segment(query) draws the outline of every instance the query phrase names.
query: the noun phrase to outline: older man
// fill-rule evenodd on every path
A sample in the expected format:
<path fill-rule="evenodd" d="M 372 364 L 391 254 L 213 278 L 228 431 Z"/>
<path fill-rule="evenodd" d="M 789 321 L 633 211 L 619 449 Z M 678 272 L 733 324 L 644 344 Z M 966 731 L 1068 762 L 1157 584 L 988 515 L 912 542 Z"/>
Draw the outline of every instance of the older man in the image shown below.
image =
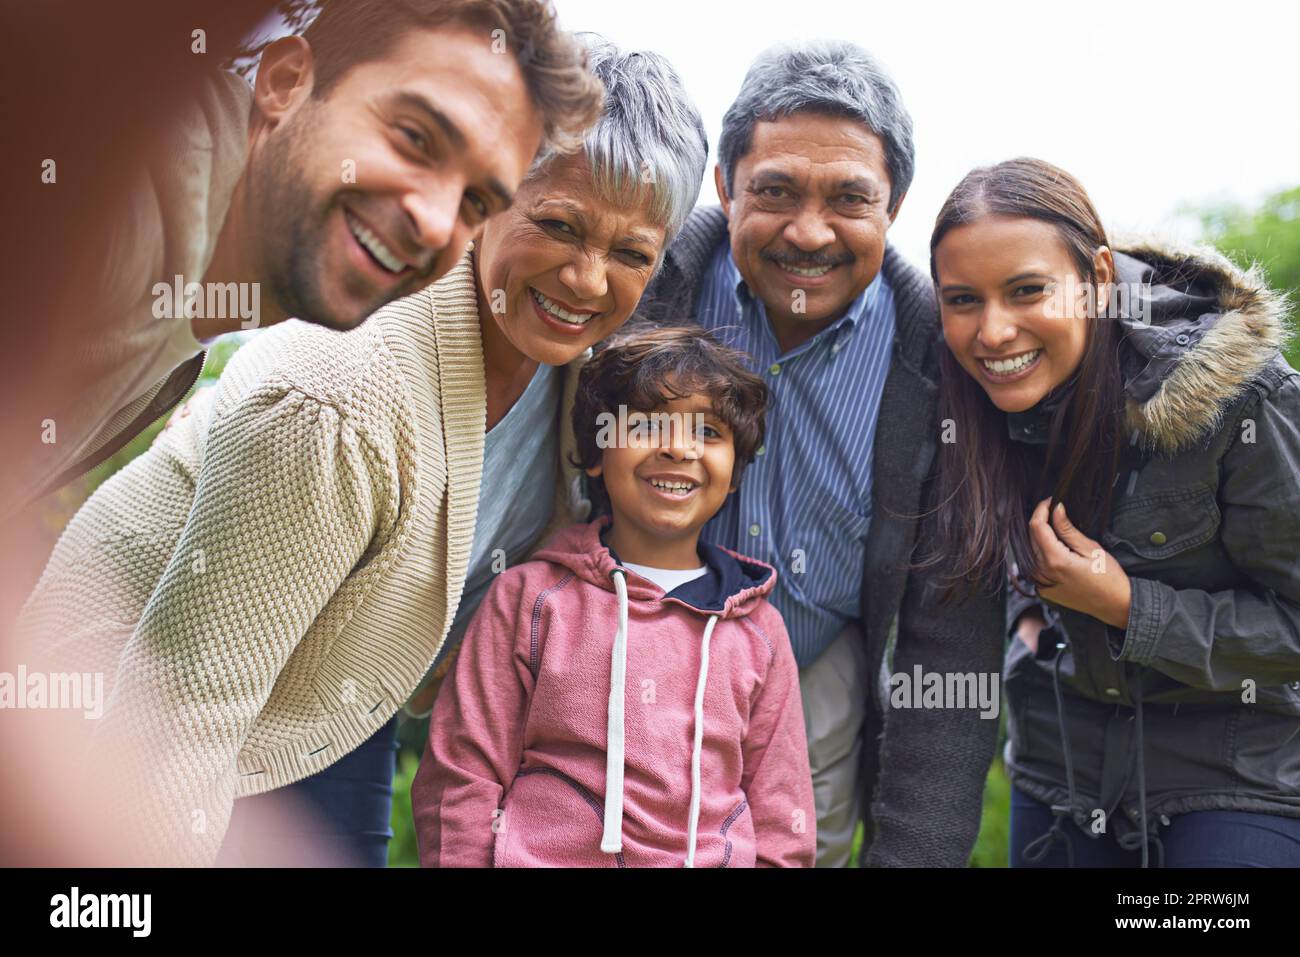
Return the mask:
<path fill-rule="evenodd" d="M 750 355 L 772 391 L 767 438 L 742 488 L 706 528 L 702 539 L 763 558 L 780 569 L 773 601 L 785 617 L 799 665 L 816 799 L 819 866 L 843 866 L 849 861 L 856 822 L 868 806 L 868 865 L 964 865 L 977 835 L 984 778 L 995 747 L 997 725 L 972 708 L 885 710 L 889 697 L 877 685 L 896 628 L 895 672 L 999 673 L 1001 664 L 1001 607 L 992 601 L 955 610 L 937 608 L 923 573 L 907 568 L 922 533 L 918 520 L 939 434 L 935 403 L 941 333 L 932 284 L 885 241 L 913 177 L 912 123 L 894 83 L 869 54 L 850 43 L 827 41 L 770 49 L 754 62 L 724 119 L 715 178 L 721 206 L 696 210 L 641 305 L 651 319 L 669 322 L 688 316 Z"/>
<path fill-rule="evenodd" d="M 540 0 L 424 0 L 396 5 L 377 0 L 327 4 L 303 35 L 275 40 L 262 52 L 254 86 L 232 73 L 213 70 L 115 210 L 111 235 L 102 236 L 101 277 L 74 277 L 75 303 L 54 309 L 53 334 L 18 382 L 7 376 L 1 435 L 14 459 L 0 478 L 0 516 L 65 483 L 109 456 L 180 401 L 200 375 L 205 344 L 225 332 L 271 325 L 292 316 L 333 329 L 351 329 L 380 306 L 424 287 L 450 270 L 486 219 L 506 208 L 541 144 L 576 144 L 599 113 L 600 85 L 585 71 L 582 47 L 558 28 L 551 8 Z"/>

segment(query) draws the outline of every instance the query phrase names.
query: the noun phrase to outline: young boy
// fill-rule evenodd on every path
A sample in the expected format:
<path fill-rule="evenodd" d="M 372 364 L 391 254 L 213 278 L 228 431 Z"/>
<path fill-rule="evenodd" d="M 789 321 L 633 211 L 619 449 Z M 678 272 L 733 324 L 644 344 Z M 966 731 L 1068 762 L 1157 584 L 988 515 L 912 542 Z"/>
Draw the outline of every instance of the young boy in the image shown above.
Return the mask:
<path fill-rule="evenodd" d="M 733 352 L 696 327 L 626 331 L 590 360 L 580 378 L 573 416 L 580 457 L 599 513 L 594 521 L 561 529 L 528 561 L 497 577 L 472 622 L 431 715 L 428 744 L 412 787 L 412 805 L 423 866 L 813 866 L 816 852 L 815 812 L 796 663 L 781 616 L 766 600 L 777 574 L 771 566 L 698 541 L 701 529 L 734 490 L 763 438 L 766 387 Z"/>

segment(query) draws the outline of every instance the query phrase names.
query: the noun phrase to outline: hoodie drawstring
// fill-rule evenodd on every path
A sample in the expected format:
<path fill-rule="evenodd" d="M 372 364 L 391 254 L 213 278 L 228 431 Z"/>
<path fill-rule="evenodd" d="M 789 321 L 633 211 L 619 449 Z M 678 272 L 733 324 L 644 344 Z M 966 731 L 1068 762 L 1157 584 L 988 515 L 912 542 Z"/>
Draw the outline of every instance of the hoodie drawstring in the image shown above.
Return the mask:
<path fill-rule="evenodd" d="M 627 647 L 628 611 L 626 572 L 617 567 L 611 573 L 618 598 L 618 624 L 611 659 L 611 676 L 608 706 L 606 792 L 601 850 L 607 853 L 618 853 L 622 851 L 621 837 L 624 797 L 624 697 Z"/>
<path fill-rule="evenodd" d="M 711 615 L 707 622 L 702 639 L 700 671 L 697 682 L 694 711 L 694 722 L 695 728 L 691 767 L 692 781 L 688 843 L 688 852 L 684 867 L 693 868 L 696 848 L 701 791 L 701 775 L 700 766 L 704 725 L 703 704 L 707 681 L 709 658 L 709 648 L 712 631 L 718 619 L 718 615 Z"/>
<path fill-rule="evenodd" d="M 622 851 L 621 835 L 624 800 L 625 718 L 625 692 L 628 622 L 628 603 L 626 573 L 622 568 L 616 568 L 611 572 L 618 600 L 618 623 L 611 659 L 611 677 L 608 709 L 607 738 L 606 793 L 604 809 L 604 826 L 600 848 L 603 853 L 618 853 Z M 720 616 L 711 614 L 705 627 L 701 649 L 701 659 L 694 704 L 694 736 L 691 765 L 692 790 L 689 814 L 688 849 L 684 867 L 694 868 L 701 798 L 701 760 L 704 725 L 704 700 L 707 683 L 711 634 Z"/>

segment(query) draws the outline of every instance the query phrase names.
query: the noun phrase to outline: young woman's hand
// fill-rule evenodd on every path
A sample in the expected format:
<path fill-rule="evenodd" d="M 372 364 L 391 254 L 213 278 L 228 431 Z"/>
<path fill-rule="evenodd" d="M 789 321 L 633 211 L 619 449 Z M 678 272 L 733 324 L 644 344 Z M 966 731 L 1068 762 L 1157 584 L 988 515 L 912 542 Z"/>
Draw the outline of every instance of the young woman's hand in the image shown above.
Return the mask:
<path fill-rule="evenodd" d="M 1043 499 L 1036 508 L 1029 523 L 1030 538 L 1039 564 L 1038 594 L 1043 598 L 1061 606 L 1087 614 L 1123 631 L 1127 629 L 1131 596 L 1131 585 L 1127 575 L 1117 561 L 1097 543 L 1078 530 L 1068 518 L 1063 504 L 1059 504 L 1049 520 L 1050 499 Z"/>

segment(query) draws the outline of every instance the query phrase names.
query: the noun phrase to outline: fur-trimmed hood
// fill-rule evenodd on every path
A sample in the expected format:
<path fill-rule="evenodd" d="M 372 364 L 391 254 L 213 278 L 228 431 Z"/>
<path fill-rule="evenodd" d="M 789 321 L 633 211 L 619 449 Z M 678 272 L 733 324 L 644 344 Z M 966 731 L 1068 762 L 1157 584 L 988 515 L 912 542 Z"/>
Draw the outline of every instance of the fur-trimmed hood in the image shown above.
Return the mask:
<path fill-rule="evenodd" d="M 1151 239 L 1135 239 L 1115 245 L 1116 281 L 1137 293 L 1120 315 L 1128 422 L 1148 451 L 1171 455 L 1198 444 L 1217 429 L 1229 405 L 1277 355 L 1289 336 L 1287 296 L 1269 288 L 1258 266 L 1243 271 L 1215 249 L 1199 245 L 1178 245 Z"/>

